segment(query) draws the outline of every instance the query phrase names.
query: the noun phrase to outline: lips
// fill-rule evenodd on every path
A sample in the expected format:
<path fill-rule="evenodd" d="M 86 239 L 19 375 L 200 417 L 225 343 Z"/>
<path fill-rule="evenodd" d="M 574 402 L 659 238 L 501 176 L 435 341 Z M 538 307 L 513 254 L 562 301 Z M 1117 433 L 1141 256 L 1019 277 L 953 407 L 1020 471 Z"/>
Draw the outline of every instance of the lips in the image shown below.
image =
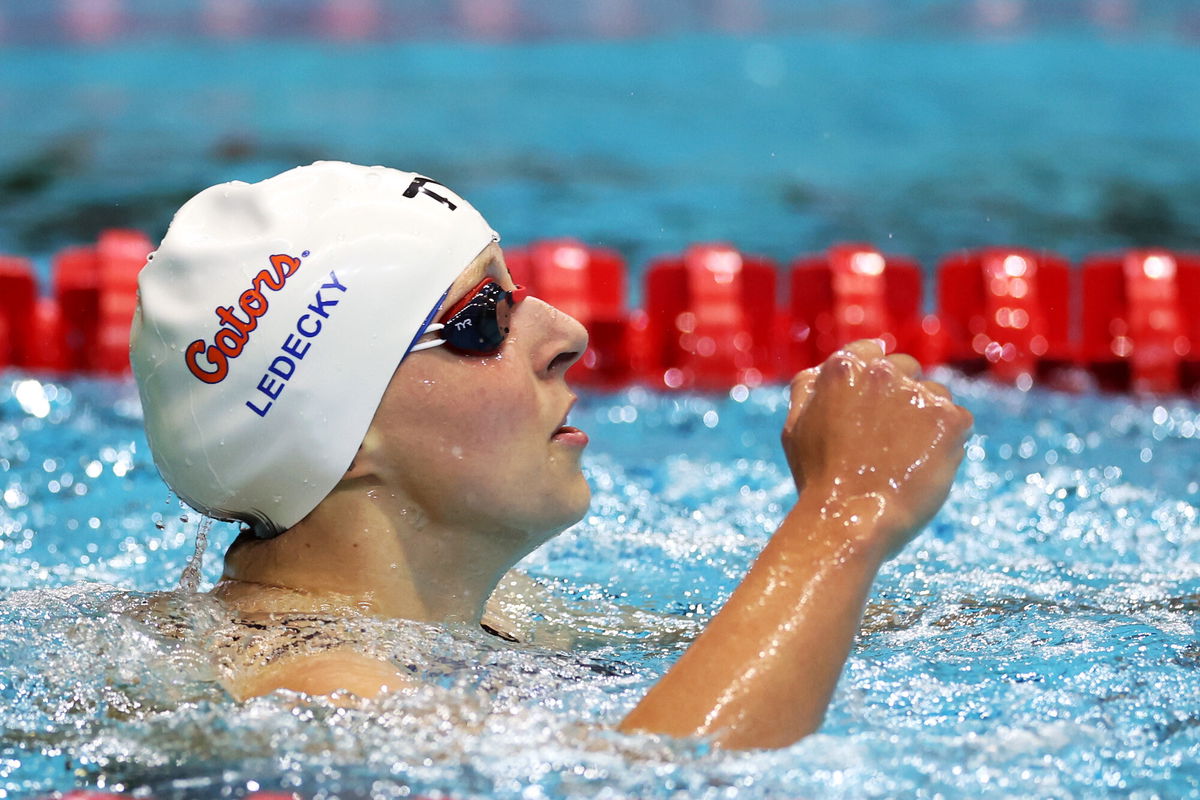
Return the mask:
<path fill-rule="evenodd" d="M 567 410 L 563 417 L 559 427 L 555 429 L 551 436 L 551 441 L 569 445 L 581 447 L 586 446 L 589 440 L 587 434 L 577 427 L 567 424 L 567 418 L 575 402 L 575 398 L 572 398 Z"/>
<path fill-rule="evenodd" d="M 581 447 L 586 446 L 589 441 L 587 434 L 583 431 L 573 426 L 565 425 L 557 429 L 551 439 L 552 441 L 564 444 Z"/>

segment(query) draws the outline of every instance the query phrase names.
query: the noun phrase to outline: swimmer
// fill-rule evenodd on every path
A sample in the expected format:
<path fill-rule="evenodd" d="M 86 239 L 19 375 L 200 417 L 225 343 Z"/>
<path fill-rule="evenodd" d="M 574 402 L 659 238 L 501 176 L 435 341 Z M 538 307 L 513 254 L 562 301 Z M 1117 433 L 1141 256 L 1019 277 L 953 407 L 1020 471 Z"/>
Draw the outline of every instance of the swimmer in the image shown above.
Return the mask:
<path fill-rule="evenodd" d="M 226 554 L 224 575 L 212 592 L 254 631 L 306 638 L 322 635 L 322 619 L 371 616 L 479 626 L 504 638 L 518 638 L 511 622 L 494 618 L 488 602 L 502 582 L 530 582 L 509 570 L 529 552 L 584 517 L 591 496 L 579 464 L 588 436 L 567 421 L 575 398 L 564 376 L 588 345 L 581 323 L 513 285 L 496 234 L 466 200 L 429 178 L 388 168 L 319 161 L 255 184 L 229 183 L 206 189 L 182 207 L 140 277 L 131 353 L 155 462 L 167 483 L 190 505 L 209 516 L 246 523 Z M 620 724 L 621 730 L 704 737 L 728 749 L 783 747 L 818 729 L 860 624 L 870 587 L 880 566 L 920 531 L 945 501 L 973 420 L 942 385 L 923 379 L 915 359 L 885 353 L 877 341 L 859 341 L 794 377 L 782 440 L 799 498 L 725 606 Z M 342 639 L 320 648 L 264 648 L 230 665 L 228 687 L 240 699 L 281 690 L 366 698 L 413 688 L 415 677 Z"/>

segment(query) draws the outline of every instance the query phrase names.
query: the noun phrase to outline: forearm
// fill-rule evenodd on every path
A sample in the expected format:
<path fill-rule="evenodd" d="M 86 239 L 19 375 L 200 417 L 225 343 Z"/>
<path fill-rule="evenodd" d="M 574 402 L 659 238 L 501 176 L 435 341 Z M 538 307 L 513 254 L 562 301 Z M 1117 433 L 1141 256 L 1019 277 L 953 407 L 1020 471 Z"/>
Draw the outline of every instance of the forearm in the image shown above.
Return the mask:
<path fill-rule="evenodd" d="M 818 729 L 861 621 L 864 605 L 881 559 L 867 527 L 878 524 L 870 512 L 803 500 L 792 510 L 723 609 L 675 665 L 622 722 L 621 729 L 658 732 L 676 736 L 710 735 L 723 746 L 741 748 L 785 746 Z"/>

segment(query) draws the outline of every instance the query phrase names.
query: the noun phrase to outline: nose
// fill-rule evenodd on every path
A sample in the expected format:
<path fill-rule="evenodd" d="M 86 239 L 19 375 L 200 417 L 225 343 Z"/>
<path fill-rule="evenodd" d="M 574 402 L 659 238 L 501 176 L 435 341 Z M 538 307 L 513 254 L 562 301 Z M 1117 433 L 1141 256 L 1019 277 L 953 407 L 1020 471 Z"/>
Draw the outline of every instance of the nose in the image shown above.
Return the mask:
<path fill-rule="evenodd" d="M 586 328 L 575 318 L 553 306 L 535 297 L 528 297 L 518 307 L 518 314 L 525 317 L 518 328 L 524 339 L 527 335 L 531 344 L 530 351 L 535 369 L 541 377 L 560 376 L 582 356 L 588 344 L 588 334 Z"/>

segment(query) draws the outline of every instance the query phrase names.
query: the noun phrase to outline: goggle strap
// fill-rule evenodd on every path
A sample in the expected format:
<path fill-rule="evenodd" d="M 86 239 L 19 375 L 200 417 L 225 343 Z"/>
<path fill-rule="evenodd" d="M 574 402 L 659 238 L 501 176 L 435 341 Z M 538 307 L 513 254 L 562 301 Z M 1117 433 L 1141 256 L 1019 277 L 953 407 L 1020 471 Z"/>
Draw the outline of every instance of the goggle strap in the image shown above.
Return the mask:
<path fill-rule="evenodd" d="M 417 343 L 411 347 L 409 352 L 415 352 L 440 346 L 446 343 L 446 339 L 438 337 L 440 338 L 434 338 L 427 341 Z"/>
<path fill-rule="evenodd" d="M 431 346 L 437 346 L 428 344 L 418 347 L 418 342 L 430 328 L 437 326 L 438 328 L 442 327 L 440 323 L 432 323 L 449 293 L 449 286 L 442 294 L 438 301 L 433 306 L 413 338 L 405 352 L 404 358 L 410 353 L 417 349 L 426 349 Z"/>
<path fill-rule="evenodd" d="M 422 342 L 418 342 L 410 347 L 409 352 L 424 350 L 439 346 L 445 343 L 446 339 L 439 337 Z M 421 335 L 433 333 L 446 327 L 441 323 L 433 323 L 428 325 Z"/>

